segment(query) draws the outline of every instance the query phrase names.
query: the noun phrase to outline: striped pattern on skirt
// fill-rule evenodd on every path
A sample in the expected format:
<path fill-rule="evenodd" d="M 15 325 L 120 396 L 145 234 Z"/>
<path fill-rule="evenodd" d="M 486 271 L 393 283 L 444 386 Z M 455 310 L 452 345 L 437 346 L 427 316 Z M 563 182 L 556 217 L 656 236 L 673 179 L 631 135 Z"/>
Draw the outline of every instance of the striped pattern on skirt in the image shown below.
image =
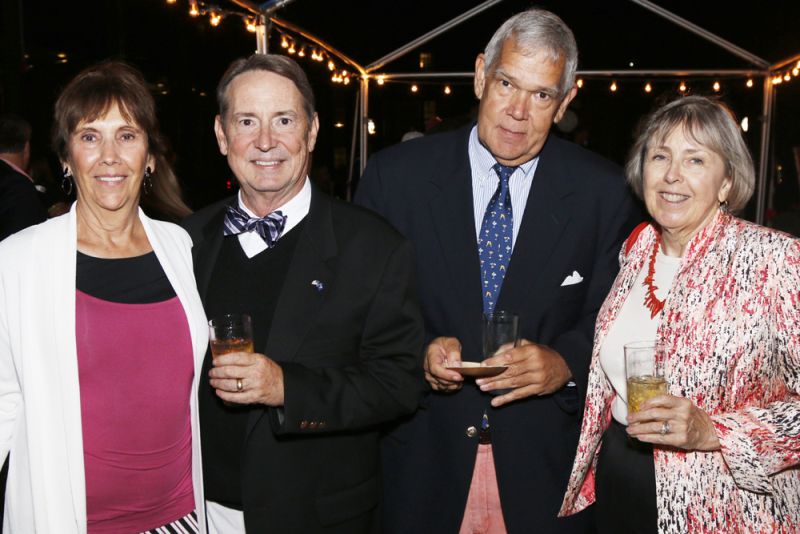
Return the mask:
<path fill-rule="evenodd" d="M 142 533 L 143 534 L 199 534 L 199 529 L 196 512 L 192 510 L 192 512 L 181 518 L 166 525 L 152 529 Z"/>

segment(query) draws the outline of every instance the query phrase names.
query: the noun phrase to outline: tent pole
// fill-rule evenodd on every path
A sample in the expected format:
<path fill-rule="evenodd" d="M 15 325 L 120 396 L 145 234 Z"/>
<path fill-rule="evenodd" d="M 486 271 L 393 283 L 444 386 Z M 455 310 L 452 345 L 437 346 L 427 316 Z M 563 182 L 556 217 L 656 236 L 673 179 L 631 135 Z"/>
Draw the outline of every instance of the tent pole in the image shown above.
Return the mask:
<path fill-rule="evenodd" d="M 355 106 L 353 120 L 353 126 L 351 140 L 351 144 L 345 195 L 346 195 L 346 200 L 351 201 L 353 194 L 353 177 L 356 153 L 356 145 L 360 128 L 359 125 L 361 90 L 356 93 Z"/>
<path fill-rule="evenodd" d="M 767 61 L 699 26 L 647 0 L 630 0 L 633 2 L 667 19 L 677 25 L 717 45 L 731 53 L 763 69 L 767 69 L 771 65 Z"/>
<path fill-rule="evenodd" d="M 369 76 L 362 76 L 360 90 L 361 94 L 360 103 L 360 151 L 359 155 L 360 161 L 359 170 L 359 174 L 362 174 L 366 166 L 368 155 L 368 120 Z"/>
<path fill-rule="evenodd" d="M 503 0 L 486 0 L 486 1 L 454 18 L 434 29 L 370 64 L 366 68 L 366 72 L 371 72 L 382 67 L 441 34 L 498 3 Z"/>
<path fill-rule="evenodd" d="M 258 15 L 258 24 L 256 27 L 256 42 L 257 46 L 256 53 L 261 54 L 269 54 L 268 41 L 269 27 L 270 23 L 269 18 L 264 15 Z"/>
<path fill-rule="evenodd" d="M 774 96 L 774 87 L 770 76 L 766 76 L 764 80 L 763 93 L 763 108 L 759 163 L 756 198 L 756 211 L 755 222 L 763 226 L 765 222 L 765 204 L 767 187 L 767 183 L 770 177 L 769 166 L 769 156 L 770 138 L 773 120 Z"/>

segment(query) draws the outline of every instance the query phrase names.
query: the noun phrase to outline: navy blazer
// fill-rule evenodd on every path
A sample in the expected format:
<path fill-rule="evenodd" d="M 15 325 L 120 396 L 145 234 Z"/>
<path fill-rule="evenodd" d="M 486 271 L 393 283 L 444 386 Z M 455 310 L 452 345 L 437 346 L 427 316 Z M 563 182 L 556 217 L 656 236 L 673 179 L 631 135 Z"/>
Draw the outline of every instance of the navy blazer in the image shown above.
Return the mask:
<path fill-rule="evenodd" d="M 556 518 L 573 461 L 580 429 L 583 397 L 590 361 L 595 317 L 617 273 L 617 256 L 624 238 L 641 216 L 617 166 L 575 145 L 551 135 L 542 149 L 517 239 L 496 308 L 518 313 L 521 337 L 553 348 L 565 358 L 577 385 L 546 396 L 528 398 L 497 409 L 490 407 L 491 395 L 482 393 L 469 379 L 456 394 L 429 392 L 416 415 L 402 423 L 384 440 L 385 495 L 384 532 L 457 533 L 466 503 L 478 442 L 470 427 L 479 427 L 484 410 L 489 414 L 495 463 L 505 522 L 509 533 L 586 532 L 590 527 L 586 513 L 564 519 Z M 355 200 L 385 216 L 414 246 L 427 343 L 436 336 L 456 336 L 461 342 L 463 360 L 483 360 L 481 333 L 482 299 L 468 147 L 469 127 L 458 131 L 409 141 L 376 154 L 368 163 Z M 562 285 L 575 270 L 583 279 L 579 284 Z"/>
<path fill-rule="evenodd" d="M 277 362 L 284 372 L 285 403 L 281 409 L 264 407 L 250 412 L 242 459 L 242 485 L 245 526 L 248 532 L 354 534 L 373 530 L 380 491 L 378 425 L 410 412 L 417 406 L 424 387 L 421 366 L 423 328 L 413 278 L 413 262 L 409 243 L 371 212 L 332 199 L 314 187 L 310 207 L 278 299 L 266 346 L 255 348 Z M 229 198 L 194 214 L 183 223 L 194 240 L 195 271 L 201 299 L 205 299 L 222 242 L 224 214 Z"/>

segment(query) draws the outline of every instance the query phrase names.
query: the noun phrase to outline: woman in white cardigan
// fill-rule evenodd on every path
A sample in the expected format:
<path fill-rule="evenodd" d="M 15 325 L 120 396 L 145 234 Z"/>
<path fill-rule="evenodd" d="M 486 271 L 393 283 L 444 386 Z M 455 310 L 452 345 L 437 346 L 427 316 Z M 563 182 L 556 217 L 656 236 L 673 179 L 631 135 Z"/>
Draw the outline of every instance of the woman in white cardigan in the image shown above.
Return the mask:
<path fill-rule="evenodd" d="M 205 532 L 195 381 L 207 346 L 207 326 L 193 277 L 190 237 L 177 226 L 147 218 L 139 207 L 140 195 L 159 191 L 158 181 L 172 179 L 156 121 L 154 101 L 140 73 L 124 63 L 106 62 L 83 71 L 64 89 L 56 105 L 54 145 L 64 168 L 64 185 L 76 188 L 77 200 L 69 213 L 18 233 L 0 243 L 0 460 L 11 454 L 3 531 L 18 533 L 65 533 L 144 532 L 172 524 L 191 532 Z"/>

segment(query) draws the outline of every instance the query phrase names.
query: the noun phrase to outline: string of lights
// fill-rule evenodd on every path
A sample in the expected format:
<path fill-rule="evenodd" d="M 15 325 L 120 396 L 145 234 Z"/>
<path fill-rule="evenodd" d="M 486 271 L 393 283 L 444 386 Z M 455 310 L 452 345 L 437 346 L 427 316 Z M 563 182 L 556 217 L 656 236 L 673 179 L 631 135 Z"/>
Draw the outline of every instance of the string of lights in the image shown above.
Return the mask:
<path fill-rule="evenodd" d="M 411 93 L 420 93 L 423 82 L 412 79 L 407 75 L 403 75 L 401 80 L 386 74 L 369 74 L 351 61 L 354 66 L 353 70 L 340 68 L 337 57 L 318 43 L 291 30 L 284 21 L 271 20 L 281 25 L 271 25 L 269 38 L 276 37 L 283 53 L 299 58 L 305 58 L 325 65 L 330 72 L 332 82 L 346 86 L 363 77 L 374 79 L 377 85 L 381 86 L 388 82 L 408 85 Z M 256 33 L 259 22 L 259 18 L 251 13 L 224 8 L 201 0 L 188 0 L 189 15 L 193 17 L 208 17 L 209 24 L 214 27 L 218 27 L 224 18 L 235 16 L 241 18 L 247 32 Z M 800 77 L 800 60 L 790 65 L 768 73 L 771 83 L 776 86 L 790 82 Z M 690 82 L 684 79 L 662 80 L 658 82 L 641 78 L 634 83 L 643 83 L 642 90 L 648 94 L 653 93 L 655 83 L 677 83 L 676 92 L 685 93 L 690 92 Z M 599 75 L 594 77 L 577 78 L 577 88 L 582 89 L 587 79 L 604 79 L 609 92 L 616 93 L 621 90 L 621 82 L 609 75 Z M 723 82 L 718 79 L 691 77 L 691 86 L 697 87 L 703 83 L 711 83 L 710 88 L 716 93 L 723 91 Z M 451 95 L 453 91 L 452 82 L 427 82 L 423 84 L 439 86 L 443 95 Z M 751 88 L 755 85 L 753 77 L 746 76 L 744 83 L 747 88 Z M 166 0 L 166 4 L 177 4 L 179 0 Z M 626 79 L 626 85 L 635 81 Z"/>

